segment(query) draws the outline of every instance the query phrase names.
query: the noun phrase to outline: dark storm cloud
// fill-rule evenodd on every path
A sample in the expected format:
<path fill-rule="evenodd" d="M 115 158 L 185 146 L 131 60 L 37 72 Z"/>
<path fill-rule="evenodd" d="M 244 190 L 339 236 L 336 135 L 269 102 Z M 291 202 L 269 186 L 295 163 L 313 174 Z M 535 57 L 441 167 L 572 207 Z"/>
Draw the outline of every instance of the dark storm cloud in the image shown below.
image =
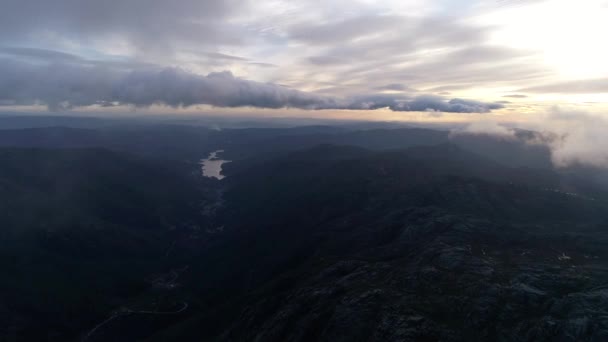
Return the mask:
<path fill-rule="evenodd" d="M 521 89 L 522 92 L 541 93 L 585 94 L 586 93 L 608 93 L 608 77 L 603 79 L 579 80 L 575 81 L 571 81 L 549 84 Z"/>

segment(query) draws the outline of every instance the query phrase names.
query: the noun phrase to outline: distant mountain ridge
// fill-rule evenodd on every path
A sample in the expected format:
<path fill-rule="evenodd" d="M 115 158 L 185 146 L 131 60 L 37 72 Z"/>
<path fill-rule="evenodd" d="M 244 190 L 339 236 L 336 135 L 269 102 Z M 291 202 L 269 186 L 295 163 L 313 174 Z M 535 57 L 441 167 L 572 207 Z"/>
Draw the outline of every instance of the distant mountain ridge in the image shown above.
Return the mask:
<path fill-rule="evenodd" d="M 452 135 L 447 131 L 418 128 L 351 130 L 321 126 L 264 129 L 258 128 L 215 130 L 203 127 L 176 125 L 135 125 L 133 126 L 114 126 L 90 129 L 62 127 L 53 127 L 18 129 L 0 129 L 0 146 L 57 148 L 74 147 L 101 147 L 143 154 L 174 158 L 198 159 L 216 149 L 224 149 L 227 158 L 233 160 L 252 158 L 272 158 L 291 152 L 312 147 L 319 144 L 328 144 L 357 146 L 373 150 L 396 149 L 424 145 L 432 146 L 444 143 L 452 143 L 509 166 L 540 168 L 552 168 L 550 150 L 545 146 L 528 144 L 524 138 L 509 140 L 497 138 L 487 135 Z"/>

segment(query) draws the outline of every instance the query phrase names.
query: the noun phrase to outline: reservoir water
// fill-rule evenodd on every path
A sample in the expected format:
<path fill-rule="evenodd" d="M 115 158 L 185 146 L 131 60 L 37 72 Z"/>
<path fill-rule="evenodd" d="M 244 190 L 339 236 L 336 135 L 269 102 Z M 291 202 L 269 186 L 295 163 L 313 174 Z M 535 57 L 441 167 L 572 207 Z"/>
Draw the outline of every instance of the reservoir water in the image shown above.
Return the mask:
<path fill-rule="evenodd" d="M 201 164 L 203 176 L 208 177 L 215 178 L 220 180 L 226 177 L 221 174 L 222 170 L 222 165 L 231 161 L 218 158 L 218 154 L 224 152 L 224 150 L 216 150 L 218 151 L 211 152 L 207 159 L 201 159 L 200 164 Z"/>

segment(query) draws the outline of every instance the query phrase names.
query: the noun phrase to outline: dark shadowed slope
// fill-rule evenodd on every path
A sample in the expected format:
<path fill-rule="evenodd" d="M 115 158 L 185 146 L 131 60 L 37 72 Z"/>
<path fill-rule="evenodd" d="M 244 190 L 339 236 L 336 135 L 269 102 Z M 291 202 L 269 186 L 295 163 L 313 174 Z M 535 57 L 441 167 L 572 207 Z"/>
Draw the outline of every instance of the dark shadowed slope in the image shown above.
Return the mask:
<path fill-rule="evenodd" d="M 206 221 L 200 213 L 205 197 L 203 190 L 212 186 L 203 184 L 198 175 L 197 165 L 153 161 L 100 149 L 58 150 L 18 149 L 0 149 L 0 225 L 1 285 L 0 306 L 2 330 L 19 341 L 51 340 L 56 341 L 67 341 L 75 339 L 120 306 L 125 305 L 135 297 L 140 297 L 152 286 L 147 279 L 155 273 L 164 272 L 176 261 L 167 257 L 167 251 L 175 241 L 192 234 L 194 229 L 204 229 Z"/>
<path fill-rule="evenodd" d="M 603 340 L 608 332 L 603 306 L 608 304 L 602 285 L 608 280 L 607 202 L 603 199 L 561 192 L 557 176 L 551 173 L 539 175 L 534 172 L 508 168 L 450 145 L 378 153 L 349 147 L 323 146 L 243 169 L 234 163 L 227 195 L 227 241 L 216 250 L 209 250 L 206 281 L 198 284 L 220 298 L 210 309 L 155 336 L 152 340 L 180 339 L 185 340 L 343 341 L 492 340 Z"/>
<path fill-rule="evenodd" d="M 226 165 L 226 180 L 202 179 L 197 163 L 153 159 L 148 156 L 169 156 L 174 160 L 208 147 L 197 147 L 175 154 L 185 142 L 205 136 L 194 130 L 178 141 L 182 127 L 154 135 L 124 135 L 128 144 L 113 151 L 98 148 L 64 149 L 0 148 L 0 205 L 2 279 L 0 303 L 2 330 L 25 340 L 71 341 L 88 335 L 87 341 L 159 341 L 244 340 L 284 341 L 549 340 L 603 340 L 606 335 L 605 309 L 608 305 L 602 286 L 608 281 L 608 205 L 606 192 L 584 177 L 551 170 L 509 166 L 451 143 L 397 147 L 387 142 L 382 149 L 354 146 L 319 145 L 295 151 L 278 146 L 263 156 L 255 153 Z M 241 154 L 266 144 L 268 131 L 259 130 L 240 141 Z M 136 155 L 115 151 L 134 147 L 143 149 Z M 155 141 L 141 145 L 132 141 Z"/>

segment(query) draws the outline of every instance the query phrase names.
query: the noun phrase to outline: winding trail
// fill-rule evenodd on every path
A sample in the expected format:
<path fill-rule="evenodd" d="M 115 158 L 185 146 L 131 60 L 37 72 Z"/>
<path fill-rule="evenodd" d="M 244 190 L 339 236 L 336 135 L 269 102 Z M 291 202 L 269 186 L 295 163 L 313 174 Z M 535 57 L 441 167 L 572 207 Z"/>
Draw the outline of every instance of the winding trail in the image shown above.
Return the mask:
<path fill-rule="evenodd" d="M 97 325 L 92 329 L 83 337 L 81 341 L 83 342 L 87 341 L 90 337 L 94 335 L 95 332 L 113 320 L 123 315 L 127 314 L 122 312 L 118 312 L 116 313 L 115 313 L 111 316 Z"/>
<path fill-rule="evenodd" d="M 122 316 L 134 314 L 159 315 L 173 315 L 181 313 L 187 310 L 190 305 L 186 302 L 182 302 L 182 307 L 177 310 L 173 311 L 158 311 L 138 310 L 134 310 L 127 308 L 123 308 L 119 310 L 114 313 L 108 318 L 97 325 L 86 334 L 81 341 L 84 342 L 88 340 L 97 331 L 102 327 L 106 325 L 112 321 Z"/>

